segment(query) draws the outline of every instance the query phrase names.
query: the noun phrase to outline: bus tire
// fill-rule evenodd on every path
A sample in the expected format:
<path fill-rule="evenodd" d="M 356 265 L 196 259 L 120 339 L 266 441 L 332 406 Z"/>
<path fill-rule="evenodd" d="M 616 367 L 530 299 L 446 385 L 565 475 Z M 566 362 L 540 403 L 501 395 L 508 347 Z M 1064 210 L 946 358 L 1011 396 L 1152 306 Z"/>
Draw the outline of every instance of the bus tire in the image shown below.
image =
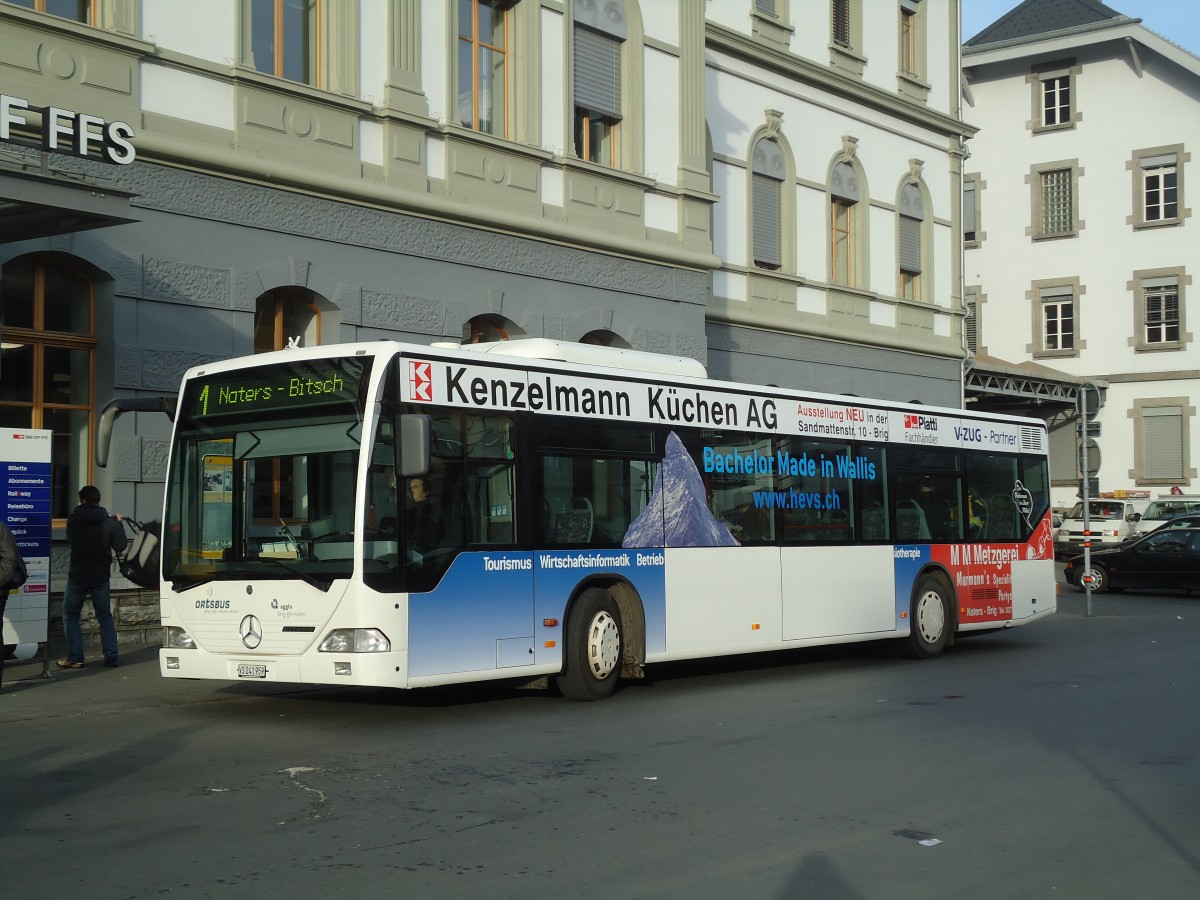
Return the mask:
<path fill-rule="evenodd" d="M 953 599 L 950 588 L 945 579 L 935 574 L 925 574 L 918 580 L 910 606 L 910 634 L 898 644 L 902 655 L 915 659 L 927 659 L 936 657 L 942 653 L 949 641 L 953 623 L 951 612 Z"/>
<path fill-rule="evenodd" d="M 563 696 L 571 700 L 592 701 L 604 699 L 612 693 L 620 676 L 624 646 L 620 614 L 616 603 L 608 591 L 598 588 L 587 588 L 570 608 L 565 629 L 565 665 L 563 673 L 557 677 L 556 683 Z"/>

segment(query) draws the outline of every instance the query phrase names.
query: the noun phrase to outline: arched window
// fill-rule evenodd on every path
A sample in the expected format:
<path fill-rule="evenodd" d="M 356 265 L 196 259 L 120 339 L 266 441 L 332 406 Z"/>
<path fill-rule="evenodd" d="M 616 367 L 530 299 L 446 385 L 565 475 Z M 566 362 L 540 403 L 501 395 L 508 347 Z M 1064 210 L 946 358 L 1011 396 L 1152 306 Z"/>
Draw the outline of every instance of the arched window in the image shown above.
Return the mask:
<path fill-rule="evenodd" d="M 859 249 L 858 244 L 860 188 L 858 174 L 850 162 L 840 162 L 835 165 L 832 171 L 830 185 L 831 240 L 830 281 L 835 284 L 854 286 L 858 283 L 856 259 Z"/>
<path fill-rule="evenodd" d="M 526 336 L 526 332 L 513 322 L 502 315 L 494 314 L 481 314 L 473 317 L 464 324 L 462 339 L 464 343 L 484 343 L 509 340 L 521 338 Z"/>
<path fill-rule="evenodd" d="M 786 172 L 786 167 L 783 150 L 775 139 L 765 138 L 755 143 L 752 155 L 752 252 L 753 262 L 756 267 L 778 271 L 782 265 L 782 229 L 783 191 Z"/>
<path fill-rule="evenodd" d="M 284 349 L 291 343 L 298 346 L 315 346 L 321 343 L 320 324 L 320 309 L 315 305 L 313 292 L 302 288 L 289 287 L 276 289 L 263 294 L 257 299 L 254 329 L 254 353 Z"/>
<path fill-rule="evenodd" d="M 63 520 L 74 506 L 79 488 L 91 482 L 92 411 L 94 404 L 95 303 L 93 283 L 65 259 L 39 255 L 18 257 L 4 266 L 0 280 L 0 426 L 21 429 L 48 429 L 52 431 L 52 518 Z"/>
<path fill-rule="evenodd" d="M 283 349 L 289 346 L 315 346 L 320 344 L 320 330 L 321 314 L 312 291 L 296 287 L 285 287 L 266 292 L 257 299 L 254 329 L 254 352 L 259 353 Z M 267 477 L 260 478 L 254 483 L 253 514 L 256 522 L 299 521 L 301 514 L 294 488 L 297 480 L 296 461 L 285 456 L 274 459 Z"/>
<path fill-rule="evenodd" d="M 596 329 L 585 334 L 579 339 L 579 343 L 624 349 L 632 349 L 632 345 L 618 334 L 608 329 Z"/>
<path fill-rule="evenodd" d="M 898 214 L 898 269 L 899 295 L 908 299 L 921 299 L 923 287 L 921 281 L 925 216 L 924 199 L 918 185 L 910 183 L 903 186 L 900 192 Z"/>
<path fill-rule="evenodd" d="M 618 148 L 618 129 L 623 118 L 622 99 L 622 63 L 623 45 L 629 38 L 624 0 L 576 0 L 574 7 L 573 49 L 574 53 L 574 139 L 576 155 L 583 159 L 615 168 L 620 160 Z"/>

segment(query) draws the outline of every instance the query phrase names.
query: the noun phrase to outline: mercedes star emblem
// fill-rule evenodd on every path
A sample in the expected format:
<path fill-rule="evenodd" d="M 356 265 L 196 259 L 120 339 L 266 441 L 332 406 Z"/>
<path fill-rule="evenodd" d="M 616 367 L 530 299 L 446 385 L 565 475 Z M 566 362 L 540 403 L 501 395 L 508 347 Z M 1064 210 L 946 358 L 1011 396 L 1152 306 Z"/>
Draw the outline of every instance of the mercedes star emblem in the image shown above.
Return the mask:
<path fill-rule="evenodd" d="M 242 642 L 247 649 L 255 649 L 260 645 L 262 638 L 262 627 L 258 618 L 253 615 L 247 615 L 241 621 L 239 628 L 239 632 Z"/>

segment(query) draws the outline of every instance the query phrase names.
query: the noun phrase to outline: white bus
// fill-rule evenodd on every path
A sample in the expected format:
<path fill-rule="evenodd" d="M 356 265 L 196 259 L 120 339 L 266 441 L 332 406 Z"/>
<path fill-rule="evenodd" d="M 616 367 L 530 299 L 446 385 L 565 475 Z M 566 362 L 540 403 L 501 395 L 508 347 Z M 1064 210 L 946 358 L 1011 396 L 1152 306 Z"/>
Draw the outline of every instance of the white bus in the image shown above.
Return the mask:
<path fill-rule="evenodd" d="M 892 640 L 913 657 L 935 657 L 960 634 L 1020 626 L 1056 610 L 1045 425 L 1037 421 L 713 381 L 695 360 L 537 339 L 493 344 L 421 346 L 382 342 L 288 350 L 198 367 L 186 372 L 175 416 L 162 536 L 162 674 L 168 678 L 250 680 L 410 688 L 499 678 L 554 686 L 571 699 L 598 700 L 654 662 L 857 641 Z"/>

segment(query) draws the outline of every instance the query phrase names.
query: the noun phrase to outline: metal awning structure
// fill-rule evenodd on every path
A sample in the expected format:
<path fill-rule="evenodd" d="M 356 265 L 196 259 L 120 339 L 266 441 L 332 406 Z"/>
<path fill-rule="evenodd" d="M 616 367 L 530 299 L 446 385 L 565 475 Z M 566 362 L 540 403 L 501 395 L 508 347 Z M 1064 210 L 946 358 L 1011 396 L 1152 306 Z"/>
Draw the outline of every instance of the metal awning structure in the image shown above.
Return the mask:
<path fill-rule="evenodd" d="M 1080 386 L 1089 381 L 1033 362 L 1013 363 L 983 354 L 976 354 L 967 360 L 964 375 L 964 394 L 966 401 L 980 408 L 998 412 L 1019 412 L 1045 417 L 1052 413 L 1075 408 Z M 1102 397 L 1108 385 L 1091 381 L 1099 387 Z"/>
<path fill-rule="evenodd" d="M 138 221 L 131 213 L 130 200 L 133 194 L 101 186 L 87 180 L 10 169 L 0 164 L 0 244 L 128 223 Z"/>

